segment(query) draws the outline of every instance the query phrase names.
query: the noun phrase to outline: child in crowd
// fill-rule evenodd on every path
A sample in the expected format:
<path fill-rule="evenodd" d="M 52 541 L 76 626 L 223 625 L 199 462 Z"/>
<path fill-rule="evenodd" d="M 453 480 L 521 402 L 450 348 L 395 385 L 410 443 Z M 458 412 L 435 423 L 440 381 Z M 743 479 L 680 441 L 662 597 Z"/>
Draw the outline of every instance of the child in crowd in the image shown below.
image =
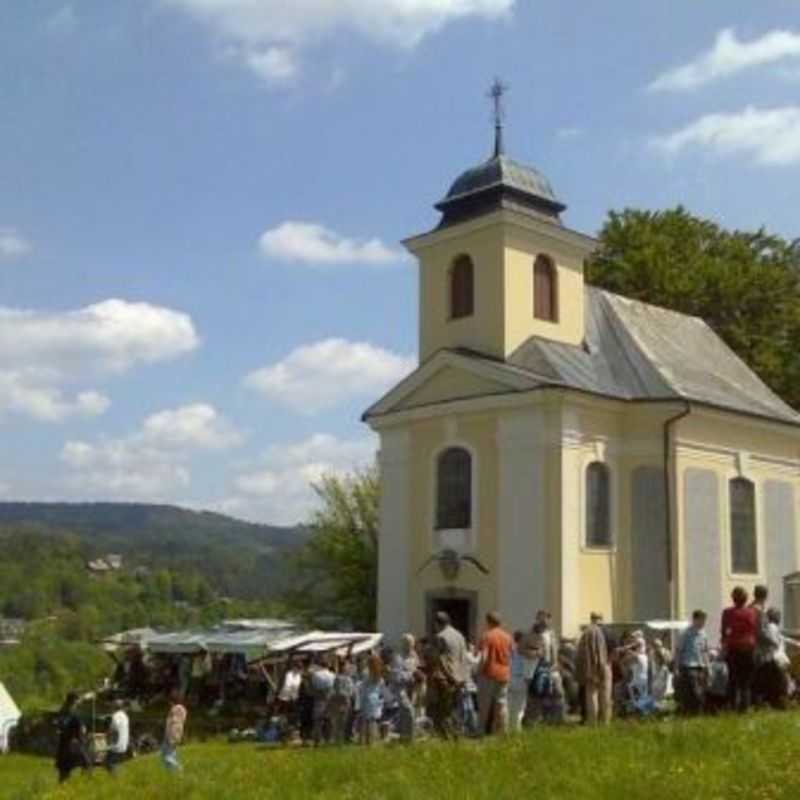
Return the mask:
<path fill-rule="evenodd" d="M 360 712 L 359 743 L 369 745 L 378 741 L 380 721 L 383 715 L 383 692 L 384 688 L 383 669 L 383 662 L 379 655 L 371 655 L 367 663 L 368 675 L 361 685 L 360 690 Z"/>

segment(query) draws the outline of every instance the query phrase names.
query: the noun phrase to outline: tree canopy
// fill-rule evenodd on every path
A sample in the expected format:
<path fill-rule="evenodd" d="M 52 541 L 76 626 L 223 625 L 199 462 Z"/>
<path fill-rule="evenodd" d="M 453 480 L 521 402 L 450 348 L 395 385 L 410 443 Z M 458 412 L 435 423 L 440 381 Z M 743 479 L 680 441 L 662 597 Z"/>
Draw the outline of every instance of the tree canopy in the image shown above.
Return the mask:
<path fill-rule="evenodd" d="M 745 361 L 775 393 L 800 410 L 800 240 L 790 241 L 761 229 L 753 232 L 728 230 L 679 208 L 656 212 L 630 209 L 611 212 L 599 235 L 600 247 L 587 266 L 587 282 L 619 294 L 703 318 L 726 343 Z"/>
<path fill-rule="evenodd" d="M 351 625 L 358 630 L 373 630 L 376 624 L 378 531 L 379 523 L 379 480 L 376 468 L 344 477 L 329 475 L 314 487 L 321 501 L 321 508 L 314 513 L 310 524 L 311 538 L 293 558 L 296 581 L 287 598 L 290 607 L 315 625 Z"/>

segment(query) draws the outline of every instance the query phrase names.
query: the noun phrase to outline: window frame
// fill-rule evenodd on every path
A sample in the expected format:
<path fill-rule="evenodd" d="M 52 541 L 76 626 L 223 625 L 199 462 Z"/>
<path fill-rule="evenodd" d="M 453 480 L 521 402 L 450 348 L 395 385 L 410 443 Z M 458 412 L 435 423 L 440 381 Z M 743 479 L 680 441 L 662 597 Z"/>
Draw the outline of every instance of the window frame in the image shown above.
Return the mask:
<path fill-rule="evenodd" d="M 539 253 L 534 260 L 532 271 L 532 316 L 537 321 L 558 324 L 560 316 L 559 301 L 559 282 L 558 269 L 554 259 L 545 253 Z M 549 316 L 539 315 L 538 310 L 538 303 L 541 296 L 539 290 L 539 276 L 546 266 L 549 291 L 548 305 L 550 312 Z"/>
<path fill-rule="evenodd" d="M 474 461 L 473 454 L 466 448 L 459 444 L 449 444 L 437 452 L 435 459 L 435 480 L 434 495 L 435 499 L 434 514 L 434 528 L 437 532 L 445 530 L 470 530 L 473 525 L 473 502 L 474 498 L 473 475 L 473 465 Z M 443 460 L 449 453 L 461 452 L 467 457 L 467 467 L 466 484 L 468 491 L 466 517 L 466 524 L 457 525 L 447 524 L 441 524 L 441 517 L 444 512 L 441 506 L 442 497 L 441 493 L 442 485 L 442 474 Z M 453 510 L 449 510 L 445 512 L 454 516 Z M 444 520 L 448 522 L 453 520 Z"/>
<path fill-rule="evenodd" d="M 475 315 L 475 262 L 468 253 L 461 253 L 453 259 L 448 270 L 447 281 L 448 321 L 452 321 L 470 318 Z M 459 308 L 456 314 L 456 306 L 455 277 L 458 269 L 468 266 L 469 296 L 464 309 Z"/>
<path fill-rule="evenodd" d="M 730 576 L 752 581 L 762 576 L 763 555 L 761 551 L 759 512 L 758 486 L 756 482 L 746 475 L 740 473 L 729 477 L 727 483 L 727 495 L 726 500 L 728 541 L 727 546 L 727 560 Z M 735 562 L 734 551 L 734 502 L 733 492 L 735 485 L 745 485 L 750 486 L 752 506 L 750 516 L 752 520 L 752 551 L 755 562 L 753 571 L 741 571 Z"/>
<path fill-rule="evenodd" d="M 581 539 L 584 550 L 591 553 L 611 553 L 616 551 L 617 543 L 617 538 L 615 534 L 616 520 L 615 485 L 615 473 L 608 461 L 597 457 L 592 457 L 584 462 L 581 477 L 582 515 L 582 532 Z M 606 479 L 606 509 L 608 541 L 602 544 L 590 541 L 590 494 L 589 479 L 590 473 L 595 466 L 601 467 Z"/>

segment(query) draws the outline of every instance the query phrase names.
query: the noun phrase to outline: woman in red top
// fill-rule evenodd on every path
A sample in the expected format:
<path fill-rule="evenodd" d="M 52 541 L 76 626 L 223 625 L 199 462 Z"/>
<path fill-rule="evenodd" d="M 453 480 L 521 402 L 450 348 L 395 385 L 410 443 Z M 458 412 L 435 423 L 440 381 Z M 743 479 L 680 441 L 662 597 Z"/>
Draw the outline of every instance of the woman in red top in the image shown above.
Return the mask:
<path fill-rule="evenodd" d="M 751 702 L 751 687 L 755 669 L 755 658 L 757 623 L 757 613 L 754 608 L 747 606 L 748 594 L 742 587 L 735 587 L 731 595 L 734 605 L 723 611 L 721 623 L 721 642 L 724 650 L 729 672 L 729 701 L 734 710 L 745 711 L 749 709 Z"/>

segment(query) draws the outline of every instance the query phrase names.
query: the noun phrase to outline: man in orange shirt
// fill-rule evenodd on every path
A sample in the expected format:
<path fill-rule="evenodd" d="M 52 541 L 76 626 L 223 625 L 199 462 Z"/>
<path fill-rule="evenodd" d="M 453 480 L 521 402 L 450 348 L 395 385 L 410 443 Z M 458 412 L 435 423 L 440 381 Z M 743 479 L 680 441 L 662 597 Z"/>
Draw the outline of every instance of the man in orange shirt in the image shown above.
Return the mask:
<path fill-rule="evenodd" d="M 479 646 L 481 662 L 480 666 L 479 701 L 481 728 L 484 733 L 498 732 L 506 733 L 508 729 L 508 686 L 510 678 L 510 663 L 513 644 L 511 636 L 501 627 L 501 618 L 497 612 L 489 612 L 486 617 L 487 630 L 481 638 Z M 493 731 L 488 730 L 488 723 L 491 718 Z"/>

